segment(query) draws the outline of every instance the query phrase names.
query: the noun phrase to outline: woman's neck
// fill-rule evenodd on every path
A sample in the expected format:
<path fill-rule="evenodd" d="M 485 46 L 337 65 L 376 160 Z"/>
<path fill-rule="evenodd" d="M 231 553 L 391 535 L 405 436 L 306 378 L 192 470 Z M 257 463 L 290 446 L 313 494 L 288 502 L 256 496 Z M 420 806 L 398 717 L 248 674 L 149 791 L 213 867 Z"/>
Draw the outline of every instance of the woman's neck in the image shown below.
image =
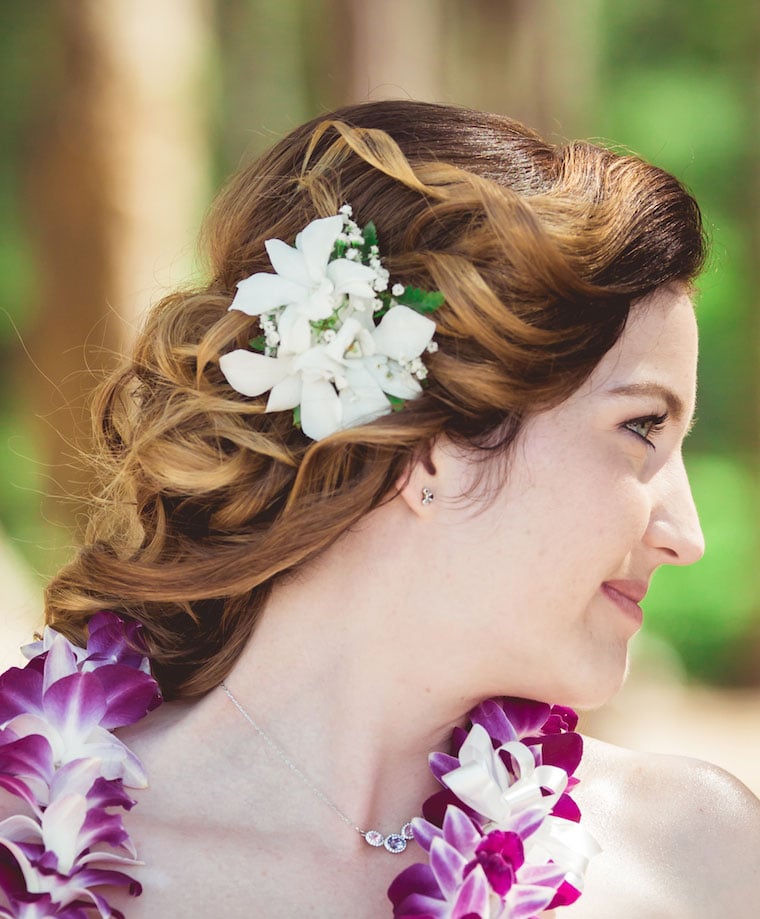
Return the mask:
<path fill-rule="evenodd" d="M 250 643 L 226 681 L 237 699 L 273 742 L 335 805 L 361 827 L 377 826 L 387 832 L 419 813 L 420 803 L 436 789 L 427 764 L 429 752 L 446 748 L 453 725 L 459 723 L 477 700 L 458 692 L 456 671 L 450 672 L 445 684 L 435 682 L 436 659 L 434 641 L 420 654 L 422 637 L 413 633 L 411 612 L 425 594 L 409 577 L 399 576 L 397 559 L 385 561 L 366 544 L 372 533 L 364 531 L 333 547 L 305 571 L 274 589 Z M 249 731 L 252 746 L 264 742 L 240 717 L 240 732 Z M 358 565 L 358 559 L 373 559 L 371 565 Z"/>

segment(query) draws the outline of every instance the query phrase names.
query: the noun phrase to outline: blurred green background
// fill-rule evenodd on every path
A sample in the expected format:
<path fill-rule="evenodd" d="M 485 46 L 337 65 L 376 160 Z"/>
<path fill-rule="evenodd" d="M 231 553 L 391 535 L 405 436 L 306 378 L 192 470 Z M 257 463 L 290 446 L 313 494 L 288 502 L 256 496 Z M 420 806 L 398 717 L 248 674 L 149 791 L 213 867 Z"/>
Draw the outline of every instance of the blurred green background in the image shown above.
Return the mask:
<path fill-rule="evenodd" d="M 34 0 L 4 0 L 0 7 L 0 420 L 0 520 L 7 552 L 18 554 L 42 582 L 68 554 L 85 484 L 73 468 L 91 370 L 98 373 L 126 343 L 143 310 L 166 289 L 202 272 L 191 243 L 213 192 L 231 170 L 302 120 L 351 101 L 407 96 L 495 110 L 520 118 L 554 139 L 588 137 L 635 151 L 679 176 L 701 201 L 713 255 L 701 283 L 698 311 L 702 334 L 699 422 L 689 442 L 687 457 L 709 549 L 695 568 L 662 570 L 647 603 L 646 630 L 670 642 L 693 677 L 729 685 L 760 684 L 760 589 L 758 539 L 758 244 L 760 240 L 760 7 L 749 0 L 639 0 L 634 4 L 610 0 L 374 0 Z"/>

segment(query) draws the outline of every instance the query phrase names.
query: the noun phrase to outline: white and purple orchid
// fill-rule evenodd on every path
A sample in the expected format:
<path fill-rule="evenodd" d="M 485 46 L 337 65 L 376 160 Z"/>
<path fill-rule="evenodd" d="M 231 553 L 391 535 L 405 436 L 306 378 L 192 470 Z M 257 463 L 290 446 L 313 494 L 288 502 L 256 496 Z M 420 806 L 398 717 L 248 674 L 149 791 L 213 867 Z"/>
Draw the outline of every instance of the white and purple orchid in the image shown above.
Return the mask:
<path fill-rule="evenodd" d="M 431 770 L 445 788 L 422 806 L 425 817 L 413 821 L 415 838 L 429 855 L 429 863 L 414 865 L 402 872 L 389 889 L 395 919 L 532 919 L 544 910 L 572 903 L 581 894 L 587 862 L 600 850 L 596 842 L 579 823 L 580 812 L 568 792 L 578 781 L 571 776 L 582 755 L 582 739 L 573 731 L 578 719 L 571 710 L 522 700 L 486 700 L 469 714 L 472 726 L 467 733 L 458 728 L 453 739 L 455 754 L 432 753 Z"/>
<path fill-rule="evenodd" d="M 297 410 L 296 421 L 311 440 L 320 440 L 337 431 L 376 419 L 404 400 L 419 396 L 427 371 L 421 356 L 438 348 L 433 339 L 436 324 L 424 314 L 432 312 L 444 301 L 440 294 L 397 285 L 388 292 L 388 273 L 380 261 L 373 224 L 361 230 L 351 218 L 351 207 L 345 204 L 338 215 L 314 220 L 297 235 L 294 248 L 275 238 L 264 243 L 275 273 L 259 272 L 239 282 L 231 308 L 259 318 L 262 335 L 251 343 L 253 350 L 237 349 L 220 357 L 219 365 L 231 388 L 251 398 L 269 392 L 265 411 Z"/>
<path fill-rule="evenodd" d="M 138 895 L 141 887 L 123 870 L 137 864 L 133 847 L 115 808 L 129 809 L 135 804 L 124 789 L 144 787 L 147 781 L 141 763 L 111 731 L 139 720 L 162 701 L 142 650 L 136 624 L 125 624 L 115 613 L 96 613 L 90 623 L 87 649 L 79 648 L 51 629 L 46 629 L 43 640 L 23 649 L 30 660 L 25 668 L 12 668 L 0 677 L 0 788 L 22 800 L 27 812 L 0 820 L 0 917 L 88 919 L 94 909 L 101 917 L 120 916 L 94 888 L 119 885 Z"/>

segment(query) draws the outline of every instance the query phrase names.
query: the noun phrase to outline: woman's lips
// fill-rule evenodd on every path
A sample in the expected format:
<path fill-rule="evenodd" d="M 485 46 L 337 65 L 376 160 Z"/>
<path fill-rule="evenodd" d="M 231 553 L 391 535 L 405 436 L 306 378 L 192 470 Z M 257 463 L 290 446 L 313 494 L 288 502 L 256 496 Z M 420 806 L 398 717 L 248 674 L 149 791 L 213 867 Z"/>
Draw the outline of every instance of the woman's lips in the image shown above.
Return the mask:
<path fill-rule="evenodd" d="M 648 586 L 646 582 L 629 580 L 605 581 L 601 587 L 603 593 L 640 626 L 643 620 L 643 613 L 639 604 L 646 594 Z"/>

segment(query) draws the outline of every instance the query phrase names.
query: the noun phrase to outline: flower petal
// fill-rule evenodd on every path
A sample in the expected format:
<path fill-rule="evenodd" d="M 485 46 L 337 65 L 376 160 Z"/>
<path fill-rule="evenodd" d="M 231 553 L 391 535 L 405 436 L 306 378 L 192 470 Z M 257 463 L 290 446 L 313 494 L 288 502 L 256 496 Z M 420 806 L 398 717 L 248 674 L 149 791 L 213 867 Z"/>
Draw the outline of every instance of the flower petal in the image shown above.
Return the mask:
<path fill-rule="evenodd" d="M 386 360 L 382 354 L 375 354 L 365 358 L 365 363 L 368 369 L 384 392 L 401 399 L 412 399 L 417 397 L 422 390 L 418 381 L 409 373 L 393 362 Z"/>
<path fill-rule="evenodd" d="M 44 671 L 43 695 L 54 682 L 77 672 L 77 659 L 72 646 L 63 635 L 58 634 L 54 638 L 45 660 Z"/>
<path fill-rule="evenodd" d="M 429 853 L 431 868 L 442 893 L 447 900 L 451 899 L 461 884 L 464 870 L 467 865 L 467 860 L 457 849 L 450 845 L 442 838 L 432 840 Z"/>
<path fill-rule="evenodd" d="M 421 355 L 433 337 L 436 326 L 435 322 L 419 313 L 405 306 L 397 305 L 389 310 L 382 318 L 373 336 L 378 351 L 400 362 L 407 362 Z"/>
<path fill-rule="evenodd" d="M 255 397 L 269 390 L 288 376 L 292 366 L 290 358 L 274 358 L 242 349 L 238 349 L 220 356 L 218 365 L 231 387 L 242 394 L 251 397 Z"/>
<path fill-rule="evenodd" d="M 423 818 L 415 817 L 412 822 L 415 842 L 419 844 L 422 849 L 428 852 L 434 838 L 442 838 L 442 830 L 437 826 Z"/>
<path fill-rule="evenodd" d="M 301 411 L 301 426 L 304 434 L 316 442 L 338 431 L 341 424 L 342 412 L 340 400 L 332 384 L 325 380 L 304 380 L 302 392 Z"/>
<path fill-rule="evenodd" d="M 36 779 L 46 784 L 52 782 L 53 772 L 53 753 L 49 742 L 45 737 L 38 734 L 31 734 L 0 746 L 0 772 L 9 775 Z"/>
<path fill-rule="evenodd" d="M 457 758 L 446 753 L 435 751 L 429 755 L 429 764 L 432 774 L 436 779 L 440 780 L 442 776 L 452 771 L 459 766 L 459 762 Z"/>
<path fill-rule="evenodd" d="M 394 880 L 388 890 L 388 897 L 395 906 L 399 906 L 411 896 L 416 895 L 421 895 L 432 898 L 439 893 L 438 885 L 430 868 L 427 864 L 418 863 L 405 868 Z M 443 906 L 443 900 L 438 902 Z"/>
<path fill-rule="evenodd" d="M 266 241 L 265 246 L 271 263 L 278 277 L 301 289 L 298 295 L 301 298 L 311 285 L 313 280 L 303 253 L 296 248 L 290 246 L 278 239 L 271 239 Z"/>
<path fill-rule="evenodd" d="M 160 704 L 160 696 L 156 682 L 152 677 L 124 664 L 113 664 L 99 667 L 96 674 L 105 692 L 107 710 L 100 723 L 104 728 L 111 729 L 136 723 Z"/>
<path fill-rule="evenodd" d="M 292 305 L 285 309 L 279 319 L 278 330 L 280 337 L 279 354 L 281 358 L 288 355 L 300 355 L 308 350 L 311 346 L 311 326 L 308 318 L 298 306 Z"/>
<path fill-rule="evenodd" d="M 92 729 L 99 724 L 106 711 L 105 692 L 99 680 L 94 674 L 77 672 L 57 681 L 44 693 L 43 702 L 45 715 L 61 734 L 68 745 L 84 740 Z"/>
<path fill-rule="evenodd" d="M 304 296 L 304 288 L 280 276 L 263 272 L 259 272 L 239 282 L 237 286 L 237 291 L 229 309 L 243 312 L 251 316 L 255 316 L 271 312 L 289 303 L 296 302 Z"/>
<path fill-rule="evenodd" d="M 369 422 L 392 411 L 392 406 L 373 377 L 367 370 L 363 362 L 349 361 L 345 375 L 348 385 L 340 393 L 340 400 L 343 412 L 341 424 L 342 429 Z"/>
<path fill-rule="evenodd" d="M 346 259 L 338 259 L 328 264 L 326 272 L 327 276 L 335 286 L 337 292 L 365 299 L 373 300 L 375 296 L 373 285 L 376 275 L 373 269 L 360 263 Z"/>
<path fill-rule="evenodd" d="M 54 853 L 57 859 L 57 868 L 60 873 L 67 874 L 71 871 L 74 861 L 79 852 L 79 835 L 87 815 L 87 801 L 82 795 L 70 794 L 53 801 L 42 815 L 42 831 L 46 851 Z"/>
<path fill-rule="evenodd" d="M 272 387 L 266 406 L 266 412 L 280 411 L 292 409 L 299 405 L 301 400 L 302 384 L 300 374 L 294 374 L 287 377 L 279 383 Z"/>
<path fill-rule="evenodd" d="M 39 711 L 41 705 L 43 684 L 43 674 L 37 670 L 28 666 L 24 668 L 12 667 L 0 676 L 0 726 L 6 725 L 9 720 L 22 713 Z"/>
<path fill-rule="evenodd" d="M 72 750 L 70 758 L 89 757 L 99 758 L 102 762 L 100 773 L 105 780 L 122 780 L 125 786 L 131 788 L 143 788 L 147 786 L 147 778 L 144 767 L 138 757 L 121 741 L 112 733 L 103 728 L 97 727 L 91 731 L 86 743 Z"/>
<path fill-rule="evenodd" d="M 24 815 L 13 815 L 1 821 L 0 822 L 0 839 L 17 842 L 29 842 L 38 840 L 41 836 L 41 830 L 38 824 L 34 818 Z"/>
<path fill-rule="evenodd" d="M 481 840 L 482 835 L 467 814 L 458 807 L 454 806 L 449 806 L 446 811 L 443 824 L 443 836 L 447 843 L 453 846 L 460 852 L 468 851 L 475 848 Z"/>
<path fill-rule="evenodd" d="M 481 919 L 490 919 L 489 898 L 490 886 L 481 866 L 477 865 L 467 877 L 459 892 L 451 914 L 451 919 L 471 919 L 475 916 Z"/>
<path fill-rule="evenodd" d="M 343 218 L 339 215 L 316 219 L 308 224 L 297 236 L 295 242 L 296 248 L 302 253 L 308 272 L 309 278 L 313 281 L 318 280 L 325 275 L 326 267 L 336 241 L 343 228 Z"/>
<path fill-rule="evenodd" d="M 88 637 L 86 653 L 87 666 L 94 662 L 126 664 L 134 668 L 148 672 L 143 640 L 140 635 L 141 627 L 138 622 L 123 620 L 113 612 L 102 611 L 93 615 L 88 624 Z"/>

